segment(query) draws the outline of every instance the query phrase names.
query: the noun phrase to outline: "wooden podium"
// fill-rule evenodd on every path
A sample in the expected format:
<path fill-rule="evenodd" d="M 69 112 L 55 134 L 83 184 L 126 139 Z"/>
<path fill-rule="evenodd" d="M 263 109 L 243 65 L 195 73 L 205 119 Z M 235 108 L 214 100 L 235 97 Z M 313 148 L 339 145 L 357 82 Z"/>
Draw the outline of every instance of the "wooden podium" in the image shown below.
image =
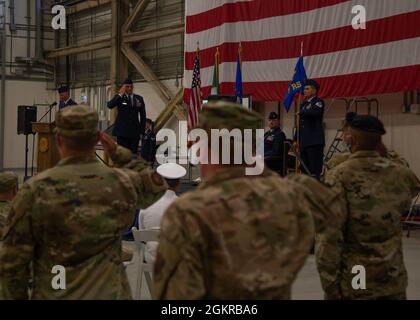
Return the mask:
<path fill-rule="evenodd" d="M 55 125 L 52 123 L 43 123 L 34 122 L 32 125 L 32 131 L 38 134 L 38 142 L 37 165 L 37 174 L 43 171 L 53 167 L 57 164 L 60 159 L 59 153 L 55 141 L 55 136 L 54 131 Z"/>

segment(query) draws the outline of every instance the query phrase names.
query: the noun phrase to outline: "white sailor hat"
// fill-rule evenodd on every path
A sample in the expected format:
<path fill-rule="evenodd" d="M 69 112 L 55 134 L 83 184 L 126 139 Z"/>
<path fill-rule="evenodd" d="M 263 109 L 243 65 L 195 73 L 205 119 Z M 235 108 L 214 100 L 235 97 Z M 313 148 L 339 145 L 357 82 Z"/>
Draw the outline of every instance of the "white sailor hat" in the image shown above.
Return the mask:
<path fill-rule="evenodd" d="M 185 168 L 175 163 L 168 163 L 160 165 L 157 169 L 157 171 L 163 178 L 170 179 L 179 179 L 185 176 L 186 172 Z"/>

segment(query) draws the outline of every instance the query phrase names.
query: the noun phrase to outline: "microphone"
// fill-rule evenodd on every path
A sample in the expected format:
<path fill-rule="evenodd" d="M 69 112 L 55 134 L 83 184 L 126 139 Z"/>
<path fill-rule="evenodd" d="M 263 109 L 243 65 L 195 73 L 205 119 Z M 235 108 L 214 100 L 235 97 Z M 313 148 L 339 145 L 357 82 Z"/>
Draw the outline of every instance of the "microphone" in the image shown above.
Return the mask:
<path fill-rule="evenodd" d="M 40 122 L 48 115 L 50 115 L 50 123 L 51 121 L 51 112 L 53 108 L 53 107 L 57 105 L 57 102 L 53 102 L 50 106 L 49 104 L 49 109 L 38 122 Z"/>

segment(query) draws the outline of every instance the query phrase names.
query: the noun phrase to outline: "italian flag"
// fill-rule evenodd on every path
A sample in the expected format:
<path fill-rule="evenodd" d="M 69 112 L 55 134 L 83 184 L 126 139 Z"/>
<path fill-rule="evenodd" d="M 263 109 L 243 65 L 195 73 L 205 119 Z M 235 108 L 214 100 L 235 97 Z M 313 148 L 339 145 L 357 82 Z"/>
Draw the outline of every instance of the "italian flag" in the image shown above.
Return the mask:
<path fill-rule="evenodd" d="M 220 95 L 220 88 L 219 75 L 219 71 L 220 57 L 219 48 L 217 48 L 215 56 L 215 60 L 213 78 L 211 94 L 214 95 Z"/>

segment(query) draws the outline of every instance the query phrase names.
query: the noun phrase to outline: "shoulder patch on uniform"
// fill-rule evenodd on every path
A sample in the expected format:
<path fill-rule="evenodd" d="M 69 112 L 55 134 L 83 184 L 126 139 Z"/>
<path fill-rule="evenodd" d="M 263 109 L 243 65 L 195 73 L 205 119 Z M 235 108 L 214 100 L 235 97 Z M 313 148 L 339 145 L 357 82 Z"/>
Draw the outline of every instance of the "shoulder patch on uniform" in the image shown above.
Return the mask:
<path fill-rule="evenodd" d="M 323 103 L 320 101 L 315 104 L 315 105 L 320 108 L 324 107 L 323 106 Z"/>

